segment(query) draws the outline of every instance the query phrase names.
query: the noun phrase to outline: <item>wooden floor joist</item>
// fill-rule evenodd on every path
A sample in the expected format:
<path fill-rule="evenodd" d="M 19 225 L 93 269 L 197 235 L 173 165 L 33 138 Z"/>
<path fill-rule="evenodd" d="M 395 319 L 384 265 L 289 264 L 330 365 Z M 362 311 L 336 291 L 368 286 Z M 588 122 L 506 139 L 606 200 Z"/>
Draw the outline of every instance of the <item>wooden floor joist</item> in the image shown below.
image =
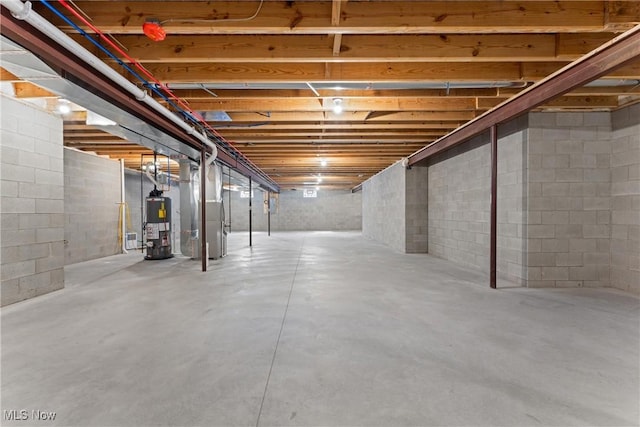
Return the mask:
<path fill-rule="evenodd" d="M 67 3 L 108 36 L 113 43 L 169 88 L 223 137 L 279 183 L 289 187 L 302 186 L 306 176 L 319 173 L 318 159 L 327 158 L 324 188 L 350 188 L 403 157 L 414 155 L 414 160 L 451 140 L 468 134 L 467 127 L 487 122 L 488 111 L 515 111 L 516 107 L 502 107 L 527 94 L 533 84 L 539 85 L 551 75 L 640 23 L 640 2 L 620 0 L 466 0 L 446 1 L 404 0 L 236 1 L 124 1 L 98 2 L 81 0 Z M 640 100 L 640 58 L 619 65 L 599 64 L 597 85 L 573 84 L 571 90 L 539 98 L 526 106 L 537 111 L 612 111 Z M 86 113 L 77 111 L 63 117 L 65 145 L 125 160 L 127 167 L 140 167 L 134 158 L 151 151 L 86 124 Z M 165 100 L 40 2 L 32 2 L 35 13 L 40 13 L 75 40 L 159 101 Z M 58 96 L 0 69 L 0 79 L 26 102 L 43 97 L 49 99 L 48 108 L 54 111 Z M 156 43 L 142 34 L 142 26 L 150 17 L 159 20 L 166 33 L 166 39 Z M 49 4 L 91 34 L 91 30 L 58 1 Z M 343 179 L 349 168 L 360 171 Z M 90 35 L 113 51 L 106 41 Z M 338 102 L 343 112 L 332 111 Z"/>

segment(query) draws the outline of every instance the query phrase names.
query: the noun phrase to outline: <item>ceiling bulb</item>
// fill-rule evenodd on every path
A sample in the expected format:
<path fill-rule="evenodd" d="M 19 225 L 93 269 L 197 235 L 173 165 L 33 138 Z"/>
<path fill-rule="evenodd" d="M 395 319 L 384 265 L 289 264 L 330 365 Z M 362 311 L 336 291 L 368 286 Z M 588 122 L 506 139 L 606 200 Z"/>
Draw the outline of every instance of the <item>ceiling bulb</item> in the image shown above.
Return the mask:
<path fill-rule="evenodd" d="M 59 99 L 57 107 L 57 110 L 59 114 L 69 114 L 71 111 L 71 107 L 69 101 L 64 99 Z"/>
<path fill-rule="evenodd" d="M 334 106 L 333 107 L 333 111 L 335 114 L 339 114 L 343 111 L 343 107 L 342 104 L 343 100 L 340 98 L 334 98 L 333 101 Z"/>
<path fill-rule="evenodd" d="M 327 160 L 325 159 L 321 159 L 320 164 L 320 165 L 324 167 L 327 166 Z"/>
<path fill-rule="evenodd" d="M 161 24 L 158 20 L 148 19 L 142 26 L 143 31 L 146 36 L 150 39 L 157 42 L 164 40 L 166 37 L 166 31 L 162 28 Z"/>

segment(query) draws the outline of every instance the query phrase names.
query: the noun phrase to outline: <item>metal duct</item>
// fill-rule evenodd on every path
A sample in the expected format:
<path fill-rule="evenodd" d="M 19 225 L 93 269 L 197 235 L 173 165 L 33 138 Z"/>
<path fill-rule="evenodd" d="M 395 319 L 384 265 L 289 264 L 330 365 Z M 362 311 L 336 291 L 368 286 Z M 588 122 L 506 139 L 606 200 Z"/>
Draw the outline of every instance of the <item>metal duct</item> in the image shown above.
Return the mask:
<path fill-rule="evenodd" d="M 208 202 L 222 202 L 222 189 L 223 185 L 222 174 L 222 170 L 220 165 L 214 162 L 208 165 L 207 176 L 207 180 L 206 191 L 207 189 L 206 200 Z"/>
<path fill-rule="evenodd" d="M 3 67 L 16 76 L 29 81 L 119 124 L 112 126 L 96 126 L 100 129 L 146 147 L 158 153 L 166 155 L 179 153 L 193 159 L 198 159 L 199 152 L 138 118 L 74 83 L 61 77 L 50 67 L 30 52 L 1 35 L 0 38 L 0 57 Z"/>
<path fill-rule="evenodd" d="M 87 64 L 131 94 L 139 101 L 147 105 L 189 134 L 194 136 L 201 142 L 212 149 L 211 156 L 215 158 L 217 154 L 217 146 L 210 141 L 206 136 L 181 120 L 174 114 L 121 75 L 82 46 L 31 9 L 30 1 L 23 3 L 19 0 L 3 0 L 1 5 L 8 9 L 16 19 L 23 20 L 39 30 L 66 49 L 74 53 Z M 101 113 L 105 117 L 110 117 Z"/>
<path fill-rule="evenodd" d="M 20 24 L 9 11 L 8 6 L 22 11 L 22 3 L 18 1 L 0 0 L 3 23 L 1 32 L 4 37 L 6 49 L 2 49 L 6 58 L 15 53 L 22 55 L 31 55 L 42 59 L 35 62 L 43 67 L 44 73 L 32 62 L 25 67 L 24 74 L 16 70 L 13 73 L 24 79 L 33 81 L 55 93 L 63 95 L 68 92 L 57 87 L 53 87 L 42 81 L 51 78 L 58 80 L 62 76 L 77 86 L 91 92 L 97 92 L 101 98 L 97 98 L 91 93 L 82 92 L 82 99 L 66 95 L 72 101 L 92 107 L 87 101 L 88 97 L 102 104 L 107 100 L 109 107 L 99 115 L 106 117 L 115 117 L 111 114 L 122 109 L 138 117 L 133 119 L 134 123 L 143 120 L 150 125 L 144 127 L 142 131 L 123 119 L 122 124 L 124 129 L 117 127 L 105 130 L 118 135 L 131 132 L 127 138 L 162 154 L 169 154 L 166 149 L 151 144 L 157 141 L 163 145 L 166 140 L 164 133 L 171 136 L 171 145 L 175 143 L 176 152 L 183 153 L 192 158 L 199 158 L 202 143 L 209 146 L 214 145 L 205 136 L 149 97 L 139 102 L 135 100 L 137 93 L 127 92 L 123 86 L 117 87 L 118 82 L 109 80 L 106 75 L 96 72 L 90 68 L 99 66 L 98 59 L 34 12 L 30 12 L 24 15 L 30 17 L 27 24 Z M 251 176 L 263 186 L 276 192 L 280 190 L 278 185 L 240 153 L 221 150 L 220 161 L 247 176 Z M 11 61 L 15 67 L 22 69 L 21 58 L 15 57 Z M 50 31 L 54 38 L 42 37 L 38 34 L 44 29 Z M 81 53 L 88 62 L 81 60 L 76 56 Z M 28 25 L 35 26 L 38 30 L 29 31 Z M 180 143 L 187 145 L 183 150 Z M 122 76 L 115 80 L 121 81 Z M 107 66 L 103 63 L 101 68 Z"/>
<path fill-rule="evenodd" d="M 196 259 L 200 256 L 198 212 L 199 208 L 198 201 L 196 197 L 199 187 L 199 177 L 197 168 L 192 168 L 192 162 L 187 159 L 180 159 L 180 212 L 181 234 L 180 238 L 181 252 L 183 255 Z"/>

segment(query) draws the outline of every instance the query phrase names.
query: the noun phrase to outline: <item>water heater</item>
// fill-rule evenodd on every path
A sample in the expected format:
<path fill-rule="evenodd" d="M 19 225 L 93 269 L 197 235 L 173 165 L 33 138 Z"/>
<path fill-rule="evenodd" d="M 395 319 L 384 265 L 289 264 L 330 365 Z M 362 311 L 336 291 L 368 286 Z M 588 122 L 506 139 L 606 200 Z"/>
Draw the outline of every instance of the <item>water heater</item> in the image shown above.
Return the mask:
<path fill-rule="evenodd" d="M 146 240 L 146 254 L 145 259 L 164 259 L 172 257 L 171 236 L 171 199 L 167 197 L 148 197 L 146 200 L 146 208 L 147 218 L 145 230 Z"/>

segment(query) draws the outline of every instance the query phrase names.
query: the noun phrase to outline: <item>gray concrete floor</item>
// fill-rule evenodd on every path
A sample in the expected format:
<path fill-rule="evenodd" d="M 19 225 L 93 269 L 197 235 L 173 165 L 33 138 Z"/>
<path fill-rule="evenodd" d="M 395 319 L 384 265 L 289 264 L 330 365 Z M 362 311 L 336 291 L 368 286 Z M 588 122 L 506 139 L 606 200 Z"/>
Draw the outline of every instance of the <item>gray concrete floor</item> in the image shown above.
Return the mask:
<path fill-rule="evenodd" d="M 229 257 L 212 262 L 208 273 L 199 272 L 199 262 L 178 257 L 163 261 L 143 261 L 140 254 L 115 256 L 67 267 L 65 290 L 2 308 L 2 410 L 56 411 L 55 421 L 8 422 L 4 425 L 151 426 L 242 426 L 295 425 L 334 426 L 485 425 L 498 426 L 553 425 L 639 425 L 640 300 L 634 296 L 608 289 L 488 289 L 485 276 L 430 256 L 397 254 L 354 233 L 315 232 L 311 233 L 254 233 L 254 247 L 249 249 L 246 233 L 231 234 Z"/>

